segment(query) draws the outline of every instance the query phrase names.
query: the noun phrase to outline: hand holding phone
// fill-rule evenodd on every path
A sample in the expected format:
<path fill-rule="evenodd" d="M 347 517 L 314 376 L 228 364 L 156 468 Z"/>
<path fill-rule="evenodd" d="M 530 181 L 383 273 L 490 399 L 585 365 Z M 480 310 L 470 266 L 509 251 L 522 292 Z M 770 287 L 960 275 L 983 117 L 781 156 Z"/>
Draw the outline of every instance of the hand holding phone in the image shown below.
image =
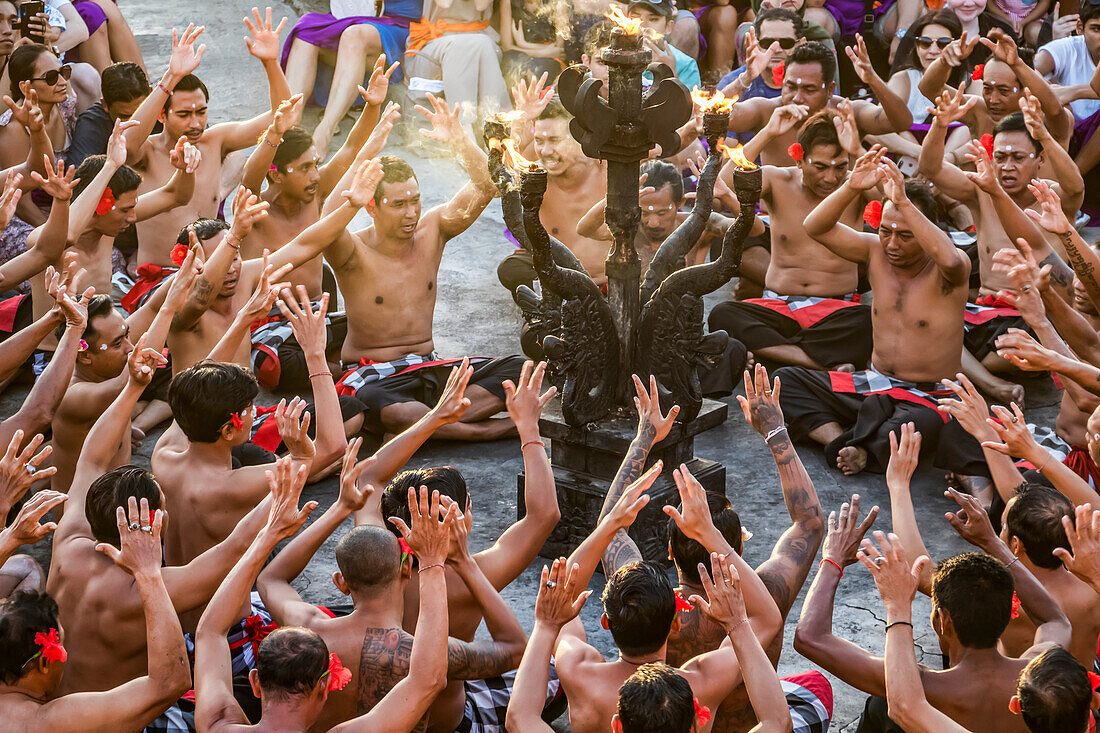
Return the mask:
<path fill-rule="evenodd" d="M 35 43 L 44 44 L 46 40 L 45 30 L 49 18 L 45 14 L 45 4 L 38 0 L 29 0 L 19 4 L 19 31 L 22 36 L 31 40 Z"/>

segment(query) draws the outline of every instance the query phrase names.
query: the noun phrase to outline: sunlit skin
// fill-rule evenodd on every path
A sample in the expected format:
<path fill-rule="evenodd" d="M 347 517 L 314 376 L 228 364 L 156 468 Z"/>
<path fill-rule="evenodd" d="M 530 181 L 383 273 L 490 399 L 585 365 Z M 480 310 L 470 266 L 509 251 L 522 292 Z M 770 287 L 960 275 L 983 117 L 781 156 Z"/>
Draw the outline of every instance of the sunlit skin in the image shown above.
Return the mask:
<path fill-rule="evenodd" d="M 920 44 L 916 44 L 916 54 L 922 69 L 927 69 L 928 66 L 942 54 L 942 50 L 936 41 L 941 38 L 954 39 L 951 31 L 942 25 L 931 23 L 923 27 L 919 33 L 919 37 L 931 38 L 933 42 L 926 47 L 922 48 Z"/>
<path fill-rule="evenodd" d="M 170 100 L 167 112 L 162 111 L 159 118 L 163 125 L 168 139 L 175 140 L 184 135 L 191 144 L 197 144 L 206 128 L 208 120 L 208 100 L 201 89 L 195 90 L 174 92 Z"/>
<path fill-rule="evenodd" d="M 836 146 L 828 145 L 815 145 L 806 155 L 803 160 L 797 163 L 802 173 L 803 185 L 818 197 L 823 198 L 839 188 L 847 178 L 850 164 L 849 156 Z"/>
<path fill-rule="evenodd" d="M 896 269 L 908 272 L 918 272 L 929 263 L 930 259 L 918 242 L 913 232 L 906 224 L 904 219 L 894 206 L 888 202 L 884 206 L 882 219 L 878 231 L 878 235 L 886 260 Z"/>
<path fill-rule="evenodd" d="M 415 177 L 403 182 L 382 183 L 381 201 L 376 199 L 374 207 L 367 207 L 379 235 L 385 238 L 406 241 L 411 240 L 419 223 L 422 211 L 421 192 Z"/>
<path fill-rule="evenodd" d="M 672 234 L 678 224 L 677 210 L 678 204 L 673 198 L 673 190 L 671 184 L 667 184 L 655 191 L 650 191 L 640 194 L 639 201 L 641 212 L 641 219 L 639 231 L 650 243 L 660 244 Z"/>
<path fill-rule="evenodd" d="M 798 104 L 807 106 L 811 115 L 823 110 L 833 95 L 835 84 L 831 81 L 825 85 L 821 66 L 817 63 L 792 63 L 785 68 L 784 80 L 780 96 L 781 105 Z"/>
<path fill-rule="evenodd" d="M 792 22 L 784 20 L 764 20 L 760 26 L 759 38 L 780 41 L 786 39 L 798 41 Z M 785 64 L 787 57 L 799 43 L 789 49 L 784 49 L 777 44 L 768 66 L 769 71 L 762 76 L 766 84 L 771 85 L 771 70 L 781 64 Z M 767 47 L 761 44 L 762 49 Z M 786 7 L 785 3 L 782 7 Z"/>
<path fill-rule="evenodd" d="M 315 147 L 311 146 L 305 153 L 291 161 L 281 170 L 273 170 L 269 175 L 269 179 L 277 188 L 279 193 L 301 203 L 310 203 L 315 201 L 321 176 L 319 167 L 320 157 Z"/>
<path fill-rule="evenodd" d="M 1019 103 L 1023 95 L 1018 79 L 1009 66 L 996 59 L 991 59 L 986 63 L 983 74 L 981 93 L 991 118 L 995 122 L 1007 115 L 1020 110 Z"/>
<path fill-rule="evenodd" d="M 578 142 L 569 133 L 567 120 L 560 118 L 536 120 L 533 127 L 534 149 L 540 166 L 544 168 L 551 177 L 565 174 L 578 164 L 588 168 L 591 162 L 584 155 Z"/>
<path fill-rule="evenodd" d="M 1033 179 L 1038 178 L 1043 159 L 1042 153 L 1037 154 L 1034 146 L 1025 131 L 1001 132 L 994 138 L 992 159 L 1000 184 L 1010 196 L 1022 196 L 1032 199 L 1026 187 Z"/>
<path fill-rule="evenodd" d="M 4 57 L 8 56 L 12 52 L 14 43 L 17 37 L 15 26 L 18 20 L 18 11 L 15 5 L 7 0 L 0 0 L 0 56 Z"/>

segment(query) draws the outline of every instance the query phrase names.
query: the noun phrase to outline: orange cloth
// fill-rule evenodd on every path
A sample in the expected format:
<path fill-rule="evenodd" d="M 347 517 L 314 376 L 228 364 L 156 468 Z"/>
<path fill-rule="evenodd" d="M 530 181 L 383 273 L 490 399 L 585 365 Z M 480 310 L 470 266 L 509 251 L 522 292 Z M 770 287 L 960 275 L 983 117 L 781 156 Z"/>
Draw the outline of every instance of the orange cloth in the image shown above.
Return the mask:
<path fill-rule="evenodd" d="M 423 17 L 420 22 L 411 22 L 410 27 L 410 34 L 406 53 L 416 53 L 429 42 L 436 39 L 449 32 L 471 32 L 484 30 L 488 28 L 490 24 L 488 20 L 459 23 L 453 23 L 443 20 L 432 23 Z"/>

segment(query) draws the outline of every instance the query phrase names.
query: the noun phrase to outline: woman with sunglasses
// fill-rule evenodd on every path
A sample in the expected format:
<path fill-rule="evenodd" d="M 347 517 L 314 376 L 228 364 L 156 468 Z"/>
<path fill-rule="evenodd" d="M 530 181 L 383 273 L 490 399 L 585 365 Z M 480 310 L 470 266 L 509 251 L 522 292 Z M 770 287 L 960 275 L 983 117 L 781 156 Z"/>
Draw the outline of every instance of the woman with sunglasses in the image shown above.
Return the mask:
<path fill-rule="evenodd" d="M 63 155 L 69 144 L 69 136 L 75 124 L 77 115 L 76 98 L 69 84 L 73 69 L 69 64 L 62 65 L 57 56 L 46 46 L 35 44 L 19 47 L 11 55 L 7 69 L 10 80 L 10 97 L 19 104 L 33 89 L 44 117 L 46 129 L 58 155 Z M 13 120 L 12 110 L 7 110 L 0 117 L 0 167 L 9 167 L 24 160 L 30 148 L 30 135 L 24 127 Z"/>

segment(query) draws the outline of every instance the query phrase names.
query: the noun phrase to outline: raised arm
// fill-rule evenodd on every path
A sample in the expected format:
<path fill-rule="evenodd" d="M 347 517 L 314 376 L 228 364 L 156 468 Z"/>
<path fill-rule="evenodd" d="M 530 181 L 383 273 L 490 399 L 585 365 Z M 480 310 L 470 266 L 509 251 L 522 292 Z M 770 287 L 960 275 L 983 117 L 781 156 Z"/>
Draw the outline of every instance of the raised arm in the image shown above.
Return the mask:
<path fill-rule="evenodd" d="M 1062 207 L 1066 217 L 1075 217 L 1084 199 L 1085 186 L 1082 173 L 1069 153 L 1052 134 L 1046 123 L 1045 117 L 1040 101 L 1030 89 L 1025 86 L 1024 95 L 1019 102 L 1029 134 L 1042 145 L 1044 161 L 1052 172 L 1061 192 Z M 1060 114 L 1065 115 L 1064 109 L 1059 106 Z"/>
<path fill-rule="evenodd" d="M 805 105 L 791 103 L 774 108 L 763 128 L 752 137 L 744 146 L 742 152 L 749 161 L 756 160 L 767 146 L 775 139 L 785 137 L 798 129 L 809 114 L 809 108 Z"/>
<path fill-rule="evenodd" d="M 971 97 L 966 97 L 961 90 L 953 95 L 946 92 L 935 101 L 936 106 L 928 109 L 933 116 L 933 121 L 921 147 L 921 152 L 918 161 L 918 173 L 933 182 L 943 193 L 965 204 L 971 204 L 976 200 L 978 188 L 959 168 L 945 161 L 944 157 L 947 132 L 951 123 L 961 120 L 976 103 L 978 99 Z"/>
<path fill-rule="evenodd" d="M 805 581 L 824 536 L 824 520 L 819 499 L 813 484 L 787 433 L 779 400 L 780 383 L 777 377 L 770 386 L 767 372 L 763 366 L 758 364 L 755 371 L 755 379 L 751 379 L 749 372 L 745 373 L 745 396 L 737 396 L 745 419 L 764 439 L 776 463 L 785 504 L 792 524 L 780 537 L 767 560 L 757 568 L 756 573 L 771 594 L 783 618 L 788 614 Z"/>
<path fill-rule="evenodd" d="M 249 299 L 235 315 L 228 328 L 205 358 L 212 361 L 234 362 L 239 351 L 253 324 L 263 318 L 268 317 L 283 288 L 289 286 L 286 282 L 272 284 L 271 279 L 285 274 L 290 266 L 285 266 L 278 272 L 272 272 L 272 266 L 267 264 L 266 250 L 261 273 Z"/>
<path fill-rule="evenodd" d="M 52 166 L 47 166 L 47 176 L 44 180 L 36 171 L 30 174 L 31 179 L 38 183 L 42 191 L 52 197 L 53 201 L 47 221 L 28 235 L 26 251 L 0 265 L 0 289 L 9 289 L 45 270 L 47 266 L 59 263 L 69 239 L 70 202 L 75 184 L 75 168 L 70 167 L 66 172 L 64 161 L 58 163 L 55 171 Z"/>
<path fill-rule="evenodd" d="M 864 134 L 878 134 L 904 131 L 909 129 L 913 123 L 912 114 L 908 108 L 906 100 L 897 95 L 877 73 L 874 68 L 862 35 L 856 34 L 856 46 L 846 46 L 845 50 L 857 75 L 863 83 L 867 85 L 879 105 L 874 105 L 865 101 L 853 105 L 859 131 Z"/>
<path fill-rule="evenodd" d="M 1062 547 L 1053 549 L 1053 554 L 1058 557 L 1069 571 L 1100 593 L 1100 510 L 1094 510 L 1091 504 L 1076 506 L 1074 519 L 1064 515 L 1062 521 L 1070 546 L 1068 550 Z"/>
<path fill-rule="evenodd" d="M 130 118 L 138 123 L 126 136 L 127 159 L 132 162 L 137 161 L 141 149 L 152 132 L 159 117 L 176 85 L 185 76 L 192 73 L 198 66 L 207 47 L 202 43 L 196 50 L 194 44 L 204 30 L 204 26 L 196 27 L 190 23 L 181 36 L 175 28 L 172 34 L 172 49 L 167 69 L 161 78 L 152 88 L 150 93 Z"/>
<path fill-rule="evenodd" d="M 807 233 L 834 253 L 852 262 L 862 263 L 868 260 L 870 247 L 878 245 L 878 237 L 855 230 L 841 222 L 844 212 L 864 195 L 879 183 L 879 162 L 886 153 L 886 148 L 877 145 L 857 160 L 846 182 L 817 205 L 805 218 L 804 225 Z"/>
<path fill-rule="evenodd" d="M 138 197 L 135 212 L 137 221 L 144 221 L 175 208 L 188 204 L 192 198 L 195 186 L 195 174 L 201 162 L 201 151 L 187 142 L 186 137 L 180 137 L 170 155 L 170 161 L 175 170 L 170 179 L 161 187 L 148 192 Z"/>
<path fill-rule="evenodd" d="M 267 176 L 272 169 L 275 155 L 285 133 L 299 123 L 304 105 L 304 98 L 302 94 L 297 94 L 283 101 L 276 110 L 271 122 L 247 160 L 242 177 L 242 184 L 250 191 L 261 191 Z"/>
<path fill-rule="evenodd" d="M 972 38 L 964 30 L 959 39 L 952 41 L 943 51 L 925 70 L 918 84 L 918 90 L 926 99 L 935 100 L 945 92 L 954 94 L 956 90 L 950 87 L 947 83 L 953 69 L 958 67 L 969 57 L 980 41 L 980 35 Z"/>
<path fill-rule="evenodd" d="M 385 103 L 388 92 L 390 78 L 401 63 L 396 62 L 387 68 L 386 54 L 380 54 L 376 60 L 366 88 L 359 87 L 360 95 L 364 102 L 363 109 L 341 147 L 320 169 L 321 179 L 319 188 L 322 195 L 327 197 L 347 170 L 351 167 L 359 152 L 370 140 L 382 140 L 377 150 L 371 152 L 370 157 L 376 157 L 381 151 L 389 131 L 400 114 L 398 105 Z M 384 120 L 389 129 L 383 130 L 384 134 L 376 136 L 375 131 Z M 385 112 L 380 115 L 385 104 Z"/>
<path fill-rule="evenodd" d="M 890 432 L 890 442 L 891 454 L 886 473 L 886 482 L 889 493 L 892 525 L 895 533 L 917 552 L 927 555 L 927 551 L 917 523 L 910 492 L 910 481 L 919 459 L 921 443 L 921 434 L 916 431 L 913 423 L 906 423 L 901 426 L 900 439 L 894 431 Z M 930 567 L 922 567 L 918 587 L 923 594 L 930 595 L 931 591 L 932 571 Z"/>
<path fill-rule="evenodd" d="M 138 123 L 133 120 L 126 121 L 116 120 L 107 148 L 105 161 L 99 172 L 70 204 L 68 241 L 74 242 L 89 228 L 101 200 L 108 188 L 111 179 L 115 173 L 126 161 L 125 134 L 132 131 Z"/>
<path fill-rule="evenodd" d="M 22 507 L 10 525 L 0 530 L 0 567 L 22 546 L 35 544 L 55 530 L 57 526 L 55 522 L 38 523 L 47 513 L 67 500 L 67 495 L 51 490 L 42 490 L 33 495 Z"/>
<path fill-rule="evenodd" d="M 273 499 L 267 523 L 249 549 L 228 574 L 203 613 L 196 630 L 195 651 L 195 691 L 196 703 L 195 718 L 197 727 L 213 732 L 234 724 L 248 725 L 248 721 L 233 695 L 232 666 L 226 633 L 236 620 L 240 609 L 247 601 L 250 589 L 264 563 L 280 541 L 295 534 L 318 503 L 310 501 L 299 511 L 298 502 L 306 477 L 306 466 L 292 467 L 291 459 L 281 459 L 274 465 L 275 473 L 267 472 L 269 485 Z"/>
<path fill-rule="evenodd" d="M 1100 304 L 1100 282 L 1097 278 L 1100 271 L 1100 257 L 1080 236 L 1065 213 L 1065 209 L 1056 191 L 1043 180 L 1033 180 L 1028 188 L 1036 198 L 1041 210 L 1037 212 L 1030 209 L 1024 213 L 1040 227 L 1058 238 L 1066 252 L 1069 264 L 1079 279 L 1093 304 Z M 1037 263 L 1040 268 L 1046 263 Z M 1044 292 L 1044 303 L 1048 299 Z M 1021 254 L 1026 257 L 1026 253 L 1021 250 Z M 1054 310 L 1047 304 L 1048 309 Z M 1063 300 L 1068 301 L 1063 295 Z"/>
<path fill-rule="evenodd" d="M 986 38 L 979 39 L 982 44 L 991 50 L 995 57 L 1010 66 L 1021 87 L 1038 101 L 1048 120 L 1055 126 L 1059 137 L 1067 139 L 1073 127 L 1073 117 L 1067 106 L 1063 106 L 1056 93 L 1046 79 L 1020 57 L 1015 41 L 1001 28 L 992 28 Z"/>

